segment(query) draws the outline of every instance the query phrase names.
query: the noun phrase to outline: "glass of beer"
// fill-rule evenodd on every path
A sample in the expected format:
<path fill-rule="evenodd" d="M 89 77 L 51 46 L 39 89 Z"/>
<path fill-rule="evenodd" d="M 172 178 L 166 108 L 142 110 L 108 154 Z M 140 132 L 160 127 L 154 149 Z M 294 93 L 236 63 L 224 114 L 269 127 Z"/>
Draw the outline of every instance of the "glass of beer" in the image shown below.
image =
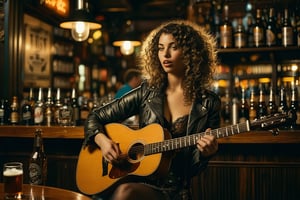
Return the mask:
<path fill-rule="evenodd" d="M 3 169 L 3 177 L 4 187 L 5 199 L 22 199 L 22 195 L 23 175 L 23 164 L 19 162 L 8 162 L 10 163 L 5 163 Z"/>

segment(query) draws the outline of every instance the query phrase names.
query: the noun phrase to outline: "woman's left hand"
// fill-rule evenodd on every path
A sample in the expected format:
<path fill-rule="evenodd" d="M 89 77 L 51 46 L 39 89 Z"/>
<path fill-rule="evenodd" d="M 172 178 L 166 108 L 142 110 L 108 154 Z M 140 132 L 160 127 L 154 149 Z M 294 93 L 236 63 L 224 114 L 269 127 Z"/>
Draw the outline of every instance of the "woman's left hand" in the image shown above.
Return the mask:
<path fill-rule="evenodd" d="M 217 152 L 218 148 L 218 143 L 216 139 L 213 135 L 205 135 L 198 139 L 197 143 L 197 147 L 201 153 L 201 154 L 203 157 L 207 157 L 211 156 Z M 207 129 L 208 132 L 211 129 Z"/>

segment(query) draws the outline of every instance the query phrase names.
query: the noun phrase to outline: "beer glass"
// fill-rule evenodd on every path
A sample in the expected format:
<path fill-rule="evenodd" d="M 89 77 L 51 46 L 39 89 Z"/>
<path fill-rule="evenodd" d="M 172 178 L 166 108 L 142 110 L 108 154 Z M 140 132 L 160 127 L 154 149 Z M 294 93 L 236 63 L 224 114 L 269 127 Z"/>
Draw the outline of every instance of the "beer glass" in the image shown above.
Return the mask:
<path fill-rule="evenodd" d="M 22 199 L 22 195 L 23 175 L 23 164 L 19 162 L 8 162 L 10 163 L 5 163 L 3 169 L 3 175 L 4 189 L 5 199 Z"/>

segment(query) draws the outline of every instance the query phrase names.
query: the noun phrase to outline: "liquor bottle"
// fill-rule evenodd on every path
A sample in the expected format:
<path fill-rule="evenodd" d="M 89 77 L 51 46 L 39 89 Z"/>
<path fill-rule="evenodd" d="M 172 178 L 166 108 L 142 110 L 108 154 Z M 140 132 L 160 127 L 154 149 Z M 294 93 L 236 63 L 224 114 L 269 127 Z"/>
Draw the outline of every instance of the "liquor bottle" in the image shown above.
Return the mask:
<path fill-rule="evenodd" d="M 259 119 L 267 115 L 267 107 L 265 101 L 265 95 L 262 87 L 261 85 L 260 90 L 259 99 L 257 107 L 256 118 Z"/>
<path fill-rule="evenodd" d="M 82 106 L 81 104 L 80 113 L 80 121 L 81 121 L 80 123 L 82 126 L 85 122 L 87 118 L 90 111 L 88 104 L 88 101 L 87 97 L 83 97 Z"/>
<path fill-rule="evenodd" d="M 300 114 L 298 98 L 298 92 L 296 87 L 294 86 L 296 85 L 292 85 L 291 91 L 291 95 L 290 110 L 292 115 L 292 119 L 290 127 L 292 129 L 298 129 L 300 126 Z"/>
<path fill-rule="evenodd" d="M 32 109 L 33 114 L 34 113 L 35 105 L 35 101 L 33 88 L 30 88 L 29 95 L 29 103 Z"/>
<path fill-rule="evenodd" d="M 79 106 L 75 88 L 72 89 L 71 100 L 72 113 L 72 123 L 75 127 L 76 126 L 80 125 L 80 108 Z"/>
<path fill-rule="evenodd" d="M 252 18 L 248 18 L 248 24 L 247 26 L 248 28 L 246 32 L 247 38 L 247 46 L 250 47 L 254 47 L 254 37 L 253 33 L 254 25 L 254 20 Z"/>
<path fill-rule="evenodd" d="M 57 88 L 56 95 L 56 97 L 54 107 L 54 123 L 55 125 L 59 125 L 60 124 L 59 119 L 59 111 L 62 106 L 62 102 L 61 97 L 60 88 Z"/>
<path fill-rule="evenodd" d="M 264 46 L 265 40 L 264 28 L 263 23 L 261 17 L 262 16 L 261 9 L 257 9 L 256 11 L 256 15 L 255 22 L 253 29 L 253 34 L 254 46 L 256 47 L 260 47 Z"/>
<path fill-rule="evenodd" d="M 24 98 L 24 102 L 21 109 L 21 124 L 23 125 L 27 125 L 27 126 L 35 124 L 34 123 L 34 113 L 32 108 L 30 104 L 30 100 L 29 96 Z"/>
<path fill-rule="evenodd" d="M 10 123 L 11 125 L 15 125 L 19 124 L 20 116 L 19 105 L 17 96 L 13 96 L 10 108 Z"/>
<path fill-rule="evenodd" d="M 246 32 L 248 31 L 249 27 L 249 22 L 251 21 L 252 24 L 254 22 L 254 18 L 252 12 L 253 7 L 250 1 L 248 0 L 247 1 L 245 5 L 245 16 L 243 18 L 243 25 L 245 28 Z"/>
<path fill-rule="evenodd" d="M 284 14 L 282 28 L 281 27 L 282 33 L 282 46 L 286 47 L 289 46 L 293 45 L 293 26 L 292 28 L 291 22 L 289 16 L 289 12 L 287 8 L 284 9 Z"/>
<path fill-rule="evenodd" d="M 268 109 L 267 107 L 268 111 L 268 114 L 272 114 L 277 113 L 278 109 L 276 103 L 275 95 L 273 87 L 270 87 L 270 92 L 269 96 Z"/>
<path fill-rule="evenodd" d="M 44 107 L 43 92 L 42 88 L 39 88 L 38 97 L 38 98 L 35 105 L 34 112 L 34 124 L 37 125 L 43 125 L 44 119 Z"/>
<path fill-rule="evenodd" d="M 278 112 L 280 113 L 287 112 L 288 110 L 287 99 L 286 95 L 286 91 L 284 87 L 281 87 L 280 92 L 279 99 Z"/>
<path fill-rule="evenodd" d="M 51 88 L 48 88 L 47 97 L 46 101 L 45 102 L 45 113 L 44 111 L 45 124 L 46 126 L 50 126 L 54 125 L 54 103 L 52 97 L 52 92 Z"/>
<path fill-rule="evenodd" d="M 228 125 L 230 124 L 231 116 L 231 105 L 229 91 L 230 90 L 226 89 L 225 94 L 225 96 L 222 101 L 222 109 L 221 113 L 224 125 Z"/>
<path fill-rule="evenodd" d="M 233 31 L 231 23 L 229 21 L 229 5 L 227 4 L 225 4 L 223 8 L 223 15 L 224 19 L 222 24 L 220 26 L 220 47 L 223 48 L 229 48 L 233 46 L 232 43 L 232 37 Z"/>
<path fill-rule="evenodd" d="M 65 97 L 63 103 L 64 104 L 60 107 L 59 112 L 59 122 L 60 124 L 58 125 L 65 126 L 69 126 L 71 125 L 72 117 L 72 109 L 70 103 L 70 101 L 68 97 Z"/>
<path fill-rule="evenodd" d="M 29 163 L 29 182 L 30 184 L 39 185 L 45 185 L 47 176 L 47 159 L 46 155 L 44 151 L 44 148 L 42 136 L 42 131 L 38 128 L 35 132 L 34 142 L 33 147 L 33 151 L 30 158 Z"/>
<path fill-rule="evenodd" d="M 238 23 L 234 33 L 234 46 L 237 48 L 241 48 L 246 47 L 246 33 L 242 22 L 242 18 L 239 18 L 238 21 Z"/>
<path fill-rule="evenodd" d="M 10 114 L 9 103 L 7 99 L 1 99 L 0 104 L 0 125 L 5 125 L 9 124 L 9 116 Z"/>
<path fill-rule="evenodd" d="M 266 45 L 270 47 L 272 46 L 276 46 L 277 44 L 277 31 L 275 17 L 275 12 L 274 8 L 270 8 L 269 11 L 269 15 L 267 24 L 266 29 Z"/>
<path fill-rule="evenodd" d="M 249 106 L 245 96 L 245 90 L 246 89 L 242 88 L 242 93 L 240 106 L 239 113 L 239 123 L 246 122 L 248 119 L 249 121 Z"/>
<path fill-rule="evenodd" d="M 256 118 L 256 112 L 257 106 L 255 98 L 255 93 L 254 89 L 252 89 L 250 94 L 250 98 L 249 102 L 250 100 L 249 113 L 249 120 L 252 121 Z"/>

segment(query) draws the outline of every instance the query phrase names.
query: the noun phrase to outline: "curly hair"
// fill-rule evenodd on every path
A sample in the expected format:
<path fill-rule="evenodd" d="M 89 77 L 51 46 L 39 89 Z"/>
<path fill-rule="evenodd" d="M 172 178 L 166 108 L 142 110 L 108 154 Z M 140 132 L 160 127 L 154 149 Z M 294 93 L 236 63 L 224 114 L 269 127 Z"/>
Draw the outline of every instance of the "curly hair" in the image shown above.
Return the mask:
<path fill-rule="evenodd" d="M 162 67 L 158 57 L 158 47 L 159 39 L 162 33 L 168 34 L 172 34 L 183 53 L 183 62 L 186 67 L 185 76 L 183 81 L 184 97 L 186 102 L 191 102 L 201 94 L 203 90 L 211 88 L 210 84 L 213 79 L 213 73 L 215 72 L 215 68 L 217 64 L 217 54 L 215 38 L 211 35 L 202 27 L 189 21 L 181 20 L 172 20 L 161 25 L 152 31 L 150 33 L 145 39 L 141 48 L 141 51 L 139 55 L 139 64 L 142 69 L 143 74 L 151 86 L 158 86 L 167 82 L 167 75 Z"/>

